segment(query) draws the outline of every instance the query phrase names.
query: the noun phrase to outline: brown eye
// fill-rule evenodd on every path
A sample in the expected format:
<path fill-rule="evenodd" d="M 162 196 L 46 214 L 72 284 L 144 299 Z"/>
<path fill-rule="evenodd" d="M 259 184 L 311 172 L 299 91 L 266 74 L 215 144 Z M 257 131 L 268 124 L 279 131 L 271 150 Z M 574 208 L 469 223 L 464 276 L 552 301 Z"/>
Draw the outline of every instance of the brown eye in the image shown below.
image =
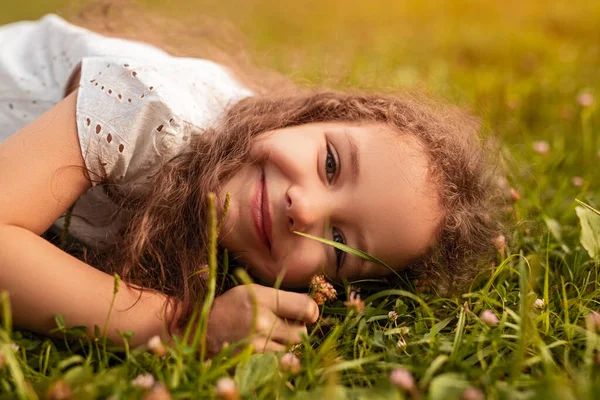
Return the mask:
<path fill-rule="evenodd" d="M 325 171 L 327 179 L 327 180 L 330 184 L 332 180 L 335 176 L 337 172 L 338 168 L 338 164 L 329 144 L 327 144 L 327 155 L 325 163 Z"/>
<path fill-rule="evenodd" d="M 340 271 L 339 270 L 343 264 L 344 260 L 345 252 L 339 249 L 335 248 L 336 262 L 336 271 Z M 333 241 L 345 245 L 345 240 L 341 233 L 335 228 L 333 229 L 332 230 L 332 235 Z"/>

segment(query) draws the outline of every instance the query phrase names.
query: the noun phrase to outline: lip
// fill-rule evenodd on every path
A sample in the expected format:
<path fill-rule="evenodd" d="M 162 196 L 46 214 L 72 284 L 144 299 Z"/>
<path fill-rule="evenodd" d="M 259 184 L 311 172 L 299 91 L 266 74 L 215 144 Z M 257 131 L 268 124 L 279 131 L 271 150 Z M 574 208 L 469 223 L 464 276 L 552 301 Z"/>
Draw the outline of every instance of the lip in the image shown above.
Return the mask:
<path fill-rule="evenodd" d="M 264 172 L 261 174 L 261 178 L 257 183 L 255 193 L 252 200 L 252 215 L 255 228 L 259 239 L 265 244 L 268 249 L 270 249 L 270 242 L 268 232 L 270 232 L 271 224 L 270 216 L 268 208 L 268 200 L 265 183 Z"/>
<path fill-rule="evenodd" d="M 272 237 L 272 221 L 269 207 L 270 203 L 269 201 L 268 190 L 266 182 L 266 178 L 263 171 L 262 177 L 263 189 L 262 204 L 263 226 L 264 232 L 267 237 L 268 241 L 268 246 L 270 250 L 273 242 Z"/>

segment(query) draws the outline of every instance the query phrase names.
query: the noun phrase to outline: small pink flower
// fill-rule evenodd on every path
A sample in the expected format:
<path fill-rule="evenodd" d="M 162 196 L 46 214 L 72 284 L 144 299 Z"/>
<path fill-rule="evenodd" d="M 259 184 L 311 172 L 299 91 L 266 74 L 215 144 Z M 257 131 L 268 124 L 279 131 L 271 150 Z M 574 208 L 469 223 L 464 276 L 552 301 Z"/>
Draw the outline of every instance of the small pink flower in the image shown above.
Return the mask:
<path fill-rule="evenodd" d="M 151 390 L 146 392 L 142 398 L 142 400 L 171 400 L 172 398 L 169 391 L 164 384 L 159 382 L 154 385 Z"/>
<path fill-rule="evenodd" d="M 544 308 L 544 299 L 540 298 L 537 298 L 534 303 L 533 305 L 534 307 L 535 308 L 540 310 Z"/>
<path fill-rule="evenodd" d="M 465 389 L 461 396 L 461 400 L 485 400 L 485 396 L 483 392 L 480 389 L 472 387 L 468 387 L 470 388 Z"/>
<path fill-rule="evenodd" d="M 153 375 L 151 374 L 138 374 L 131 382 L 132 386 L 138 387 L 144 389 L 149 389 L 153 387 L 155 383 L 155 379 Z"/>
<path fill-rule="evenodd" d="M 515 202 L 519 201 L 521 198 L 521 196 L 519 192 L 514 188 L 510 188 L 510 196 L 512 201 Z"/>
<path fill-rule="evenodd" d="M 583 178 L 579 176 L 573 176 L 571 180 L 572 184 L 576 187 L 582 187 L 584 182 Z"/>
<path fill-rule="evenodd" d="M 17 344 L 13 343 L 9 343 L 7 346 L 8 350 L 14 353 L 18 352 L 19 348 L 20 348 Z M 6 361 L 4 353 L 0 349 L 0 371 L 3 369 L 6 363 Z"/>
<path fill-rule="evenodd" d="M 151 337 L 148 342 L 147 345 L 148 349 L 155 355 L 160 356 L 158 357 L 163 357 L 167 355 L 167 350 L 163 344 L 161 339 L 158 335 L 154 335 L 156 336 Z"/>
<path fill-rule="evenodd" d="M 291 373 L 293 375 L 297 375 L 301 369 L 301 365 L 300 361 L 296 355 L 290 352 L 283 355 L 280 359 L 280 367 L 283 371 Z"/>
<path fill-rule="evenodd" d="M 586 318 L 590 327 L 596 330 L 600 329 L 600 313 L 599 313 L 595 311 L 591 311 Z"/>
<path fill-rule="evenodd" d="M 399 388 L 403 389 L 407 391 L 411 391 L 415 390 L 416 386 L 415 385 L 415 381 L 412 374 L 408 370 L 404 368 L 396 368 L 391 371 L 389 379 L 391 384 Z"/>
<path fill-rule="evenodd" d="M 52 384 L 48 390 L 47 395 L 48 398 L 54 400 L 65 400 L 70 399 L 72 395 L 72 391 L 71 386 L 62 380 L 58 380 Z"/>
<path fill-rule="evenodd" d="M 231 378 L 227 377 L 224 377 L 219 379 L 216 383 L 215 388 L 217 398 L 224 400 L 238 400 L 240 397 L 239 391 L 235 382 Z"/>
<path fill-rule="evenodd" d="M 357 314 L 362 314 L 365 308 L 365 303 L 361 300 L 360 295 L 353 291 L 352 291 L 349 296 L 348 300 L 344 302 L 344 305 L 350 309 L 354 310 Z"/>
<path fill-rule="evenodd" d="M 504 236 L 502 235 L 499 236 L 493 239 L 493 241 L 492 241 L 499 253 L 504 254 L 506 246 L 506 240 Z"/>
<path fill-rule="evenodd" d="M 541 141 L 535 141 L 532 143 L 532 147 L 534 151 L 540 154 L 547 154 L 550 150 L 550 146 L 548 142 L 543 140 Z"/>
<path fill-rule="evenodd" d="M 595 100 L 593 94 L 589 92 L 582 92 L 577 98 L 577 103 L 583 107 L 590 107 L 594 104 Z"/>
<path fill-rule="evenodd" d="M 337 292 L 331 283 L 327 282 L 324 275 L 314 275 L 311 279 L 309 286 L 310 292 L 312 297 L 318 305 L 322 305 L 330 301 L 334 301 L 337 297 Z"/>
<path fill-rule="evenodd" d="M 499 320 L 497 316 L 493 311 L 489 310 L 484 310 L 481 314 L 480 316 L 481 320 L 487 324 L 487 325 L 494 326 L 498 324 Z"/>
<path fill-rule="evenodd" d="M 316 304 L 320 306 L 326 303 L 326 299 L 324 295 L 321 293 L 314 293 L 313 295 L 313 299 L 316 303 Z"/>
<path fill-rule="evenodd" d="M 398 314 L 394 311 L 390 311 L 388 314 L 388 318 L 389 320 L 394 322 L 395 321 L 398 319 Z"/>

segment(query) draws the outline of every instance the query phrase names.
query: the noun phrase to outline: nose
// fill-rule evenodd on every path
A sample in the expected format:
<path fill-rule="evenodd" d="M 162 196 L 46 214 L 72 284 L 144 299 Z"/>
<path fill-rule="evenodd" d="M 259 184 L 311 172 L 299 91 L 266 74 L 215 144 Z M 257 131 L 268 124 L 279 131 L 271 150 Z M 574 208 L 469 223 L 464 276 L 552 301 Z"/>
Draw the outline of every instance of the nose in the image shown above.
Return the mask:
<path fill-rule="evenodd" d="M 288 220 L 288 227 L 291 232 L 298 231 L 307 233 L 313 230 L 316 225 L 323 222 L 327 215 L 327 207 L 324 197 L 315 193 L 311 193 L 298 187 L 291 187 L 286 193 L 286 212 Z"/>

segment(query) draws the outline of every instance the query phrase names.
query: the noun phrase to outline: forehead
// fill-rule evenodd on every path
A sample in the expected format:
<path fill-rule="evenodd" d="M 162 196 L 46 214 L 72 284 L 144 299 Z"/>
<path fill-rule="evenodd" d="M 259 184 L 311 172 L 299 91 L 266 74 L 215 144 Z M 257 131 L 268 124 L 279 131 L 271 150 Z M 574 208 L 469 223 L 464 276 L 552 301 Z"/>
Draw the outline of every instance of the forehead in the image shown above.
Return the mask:
<path fill-rule="evenodd" d="M 345 136 L 355 145 L 359 160 L 360 174 L 357 184 L 348 191 L 346 208 L 348 212 L 348 218 L 363 231 L 369 252 L 389 265 L 400 268 L 411 260 L 417 257 L 433 244 L 442 215 L 436 188 L 431 176 L 429 166 L 430 162 L 422 144 L 413 135 L 401 132 L 382 124 L 368 124 L 353 126 L 338 124 L 334 128 L 338 134 Z M 363 271 L 356 271 L 356 275 L 363 276 L 383 275 L 389 273 L 385 267 L 374 265 L 365 265 Z"/>

